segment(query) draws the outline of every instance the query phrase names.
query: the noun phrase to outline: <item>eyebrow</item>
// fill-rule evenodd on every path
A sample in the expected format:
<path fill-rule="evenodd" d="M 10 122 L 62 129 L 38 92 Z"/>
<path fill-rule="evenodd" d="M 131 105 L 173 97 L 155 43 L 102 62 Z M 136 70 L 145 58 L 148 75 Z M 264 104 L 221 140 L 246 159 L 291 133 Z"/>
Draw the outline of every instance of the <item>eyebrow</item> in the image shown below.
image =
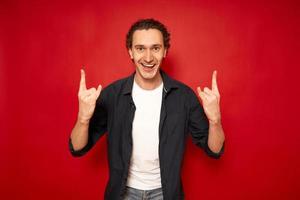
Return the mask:
<path fill-rule="evenodd" d="M 151 45 L 151 47 L 162 47 L 162 45 L 160 44 L 155 44 Z M 145 45 L 141 45 L 137 44 L 138 45 L 134 45 L 135 48 L 144 47 L 145 47 Z"/>

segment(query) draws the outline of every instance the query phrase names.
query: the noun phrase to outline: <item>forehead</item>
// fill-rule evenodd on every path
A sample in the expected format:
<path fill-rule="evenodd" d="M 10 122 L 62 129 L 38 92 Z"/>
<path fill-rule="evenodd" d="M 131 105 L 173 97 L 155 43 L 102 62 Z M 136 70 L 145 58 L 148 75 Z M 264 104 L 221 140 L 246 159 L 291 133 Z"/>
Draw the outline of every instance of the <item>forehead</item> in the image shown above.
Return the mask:
<path fill-rule="evenodd" d="M 150 29 L 146 30 L 136 30 L 133 34 L 133 38 L 132 42 L 133 46 L 136 45 L 141 45 L 150 46 L 154 44 L 159 44 L 163 45 L 163 36 L 161 32 L 159 30 L 155 29 Z"/>

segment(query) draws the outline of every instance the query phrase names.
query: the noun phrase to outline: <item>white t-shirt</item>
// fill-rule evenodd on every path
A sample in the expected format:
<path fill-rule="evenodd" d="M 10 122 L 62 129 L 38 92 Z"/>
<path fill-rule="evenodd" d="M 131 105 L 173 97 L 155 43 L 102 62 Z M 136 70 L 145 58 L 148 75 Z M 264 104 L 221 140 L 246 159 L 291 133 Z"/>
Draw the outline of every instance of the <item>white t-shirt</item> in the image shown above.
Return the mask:
<path fill-rule="evenodd" d="M 162 97 L 163 83 L 158 87 L 153 90 L 144 90 L 134 81 L 132 93 L 133 100 L 135 104 L 136 108 L 135 114 L 132 127 L 132 131 L 133 147 L 127 183 L 127 186 L 138 189 L 145 190 L 149 190 L 159 188 L 161 187 L 160 167 L 159 160 L 159 154 L 158 150 L 159 146 L 159 126 Z"/>

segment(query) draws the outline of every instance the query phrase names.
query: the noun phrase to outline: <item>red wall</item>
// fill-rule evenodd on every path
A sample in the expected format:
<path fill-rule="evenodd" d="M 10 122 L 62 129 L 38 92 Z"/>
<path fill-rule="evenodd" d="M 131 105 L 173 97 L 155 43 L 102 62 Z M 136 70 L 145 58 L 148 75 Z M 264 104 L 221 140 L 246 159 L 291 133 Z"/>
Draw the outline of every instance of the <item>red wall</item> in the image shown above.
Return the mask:
<path fill-rule="evenodd" d="M 212 71 L 218 69 L 218 82 L 221 95 L 222 119 L 226 137 L 226 147 L 224 156 L 219 160 L 209 158 L 189 140 L 183 168 L 183 181 L 187 200 L 200 199 L 244 199 L 300 199 L 300 179 L 299 88 L 299 48 L 300 22 L 299 1 L 251 1 L 244 2 L 175 0 L 171 1 L 79 1 L 8 1 L 0 1 L 0 107 L 1 111 L 0 122 L 0 199 L 70 199 L 74 200 L 87 199 L 102 199 L 108 175 L 105 137 L 83 158 L 73 158 L 68 151 L 67 141 L 76 118 L 78 108 L 77 95 L 81 65 L 85 66 L 88 86 L 107 85 L 113 81 L 131 73 L 134 69 L 125 48 L 125 35 L 131 23 L 140 18 L 153 17 L 160 20 L 168 26 L 172 34 L 170 51 L 164 65 L 165 70 L 175 78 L 184 82 L 194 89 L 199 85 L 210 86 Z"/>

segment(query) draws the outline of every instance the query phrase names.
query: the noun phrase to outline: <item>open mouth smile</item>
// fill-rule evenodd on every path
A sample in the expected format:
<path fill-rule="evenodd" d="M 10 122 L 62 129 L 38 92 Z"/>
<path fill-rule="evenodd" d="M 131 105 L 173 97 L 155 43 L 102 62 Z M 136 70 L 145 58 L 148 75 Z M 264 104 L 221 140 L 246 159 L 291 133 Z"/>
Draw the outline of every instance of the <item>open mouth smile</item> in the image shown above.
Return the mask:
<path fill-rule="evenodd" d="M 143 67 L 152 68 L 156 65 L 154 64 L 149 64 L 141 63 Z"/>

